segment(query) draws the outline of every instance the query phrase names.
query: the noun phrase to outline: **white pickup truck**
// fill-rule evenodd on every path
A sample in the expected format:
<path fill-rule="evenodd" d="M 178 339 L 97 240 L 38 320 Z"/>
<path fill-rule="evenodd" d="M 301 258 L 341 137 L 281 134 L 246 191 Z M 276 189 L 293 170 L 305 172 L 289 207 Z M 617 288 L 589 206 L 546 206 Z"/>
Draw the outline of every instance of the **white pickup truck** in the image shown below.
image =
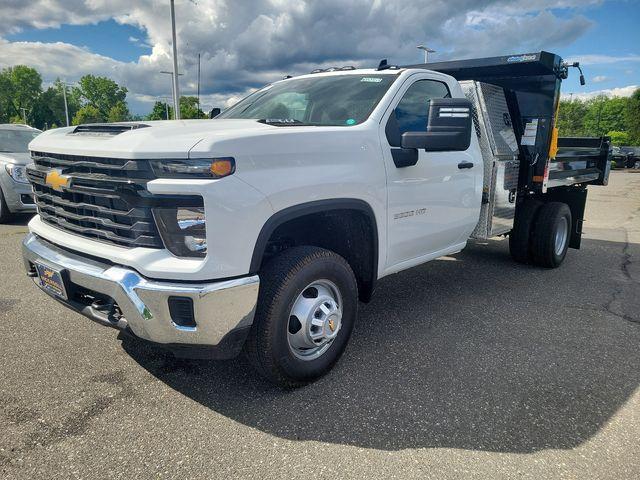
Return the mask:
<path fill-rule="evenodd" d="M 244 350 L 260 374 L 283 386 L 303 385 L 326 373 L 343 353 L 356 321 L 359 301 L 369 301 L 379 278 L 463 249 L 470 239 L 510 234 L 510 249 L 515 260 L 554 268 L 561 264 L 569 247 L 579 248 L 587 184 L 606 184 L 609 166 L 607 140 L 561 139 L 559 153 L 554 128 L 560 83 L 569 69 L 556 54 L 542 53 L 401 67 L 381 63 L 377 69 L 338 68 L 285 79 L 255 92 L 212 120 L 172 121 L 85 125 L 46 131 L 29 144 L 33 163 L 28 169 L 38 210 L 23 245 L 25 268 L 40 288 L 62 303 L 96 321 L 166 347 L 181 357 L 231 358 Z"/>

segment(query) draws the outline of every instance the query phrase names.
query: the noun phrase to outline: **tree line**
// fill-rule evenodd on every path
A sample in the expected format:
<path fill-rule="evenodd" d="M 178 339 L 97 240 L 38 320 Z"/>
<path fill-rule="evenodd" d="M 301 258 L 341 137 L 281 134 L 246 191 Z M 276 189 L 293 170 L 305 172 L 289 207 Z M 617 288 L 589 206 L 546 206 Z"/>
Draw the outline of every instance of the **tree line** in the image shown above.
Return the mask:
<path fill-rule="evenodd" d="M 135 120 L 161 120 L 173 117 L 173 107 L 157 100 L 148 116 L 131 115 L 126 100 L 128 90 L 105 76 L 84 75 L 76 85 L 70 87 L 58 79 L 44 91 L 42 85 L 42 78 L 38 71 L 28 66 L 18 65 L 0 70 L 0 123 L 26 123 L 40 129 L 54 128 L 66 125 L 64 98 L 66 94 L 69 120 L 72 125 L 87 123 L 112 122 Z M 576 99 L 562 100 L 560 104 L 558 122 L 561 136 L 593 136 L 610 135 L 614 145 L 640 145 L 640 88 L 628 98 L 612 98 L 601 96 L 585 101 Z M 180 118 L 189 119 L 208 117 L 199 107 L 197 98 L 192 96 L 180 96 Z"/>
<path fill-rule="evenodd" d="M 148 115 L 144 116 L 130 114 L 126 98 L 128 90 L 111 79 L 103 76 L 85 75 L 73 86 L 66 85 L 59 78 L 45 90 L 40 73 L 36 69 L 22 65 L 18 65 L 0 70 L 0 123 L 25 123 L 40 129 L 45 129 L 66 126 L 65 102 L 66 98 L 70 125 L 90 123 L 111 122 L 138 120 L 159 120 L 173 117 L 173 108 L 162 102 L 156 102 Z M 208 118 L 199 107 L 197 97 L 181 96 L 180 101 L 181 119 Z"/>
<path fill-rule="evenodd" d="M 606 135 L 610 136 L 614 145 L 640 145 L 640 89 L 636 89 L 632 95 L 627 98 L 599 96 L 585 101 L 576 99 L 562 100 L 559 109 L 558 124 L 560 136 L 599 136 Z"/>

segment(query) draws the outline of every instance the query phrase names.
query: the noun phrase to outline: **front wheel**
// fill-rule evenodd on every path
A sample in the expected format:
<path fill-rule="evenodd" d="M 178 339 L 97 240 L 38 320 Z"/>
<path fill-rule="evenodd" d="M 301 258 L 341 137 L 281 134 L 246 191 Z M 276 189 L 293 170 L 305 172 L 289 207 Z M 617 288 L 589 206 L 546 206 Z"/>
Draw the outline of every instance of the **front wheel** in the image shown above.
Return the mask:
<path fill-rule="evenodd" d="M 357 313 L 358 292 L 355 276 L 348 263 L 340 256 L 328 250 L 310 246 L 290 248 L 272 259 L 260 273 L 261 284 L 255 318 L 245 348 L 248 358 L 259 373 L 269 380 L 284 387 L 295 387 L 309 383 L 328 372 L 343 353 L 355 324 Z"/>

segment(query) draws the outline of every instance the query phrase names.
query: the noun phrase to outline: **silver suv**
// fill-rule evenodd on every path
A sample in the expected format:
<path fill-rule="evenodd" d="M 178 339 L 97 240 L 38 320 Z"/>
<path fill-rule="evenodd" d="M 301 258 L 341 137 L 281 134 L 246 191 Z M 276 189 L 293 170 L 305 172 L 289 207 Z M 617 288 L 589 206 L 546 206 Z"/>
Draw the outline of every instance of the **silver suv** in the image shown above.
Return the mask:
<path fill-rule="evenodd" d="M 33 198 L 32 190 L 26 175 L 26 165 L 31 162 L 28 143 L 42 131 L 25 125 L 11 124 L 0 124 L 0 223 L 6 223 L 14 213 L 36 212 L 36 208 Z"/>

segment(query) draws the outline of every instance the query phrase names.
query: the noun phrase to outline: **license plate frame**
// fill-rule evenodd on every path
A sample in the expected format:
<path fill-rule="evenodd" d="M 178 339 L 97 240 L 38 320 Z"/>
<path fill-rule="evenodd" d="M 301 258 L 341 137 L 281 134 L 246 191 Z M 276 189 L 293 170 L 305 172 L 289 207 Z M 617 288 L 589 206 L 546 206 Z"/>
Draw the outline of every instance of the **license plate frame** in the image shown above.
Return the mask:
<path fill-rule="evenodd" d="M 50 266 L 36 261 L 34 263 L 38 277 L 39 285 L 41 289 L 54 296 L 64 300 L 68 299 L 62 270 L 50 267 Z"/>

